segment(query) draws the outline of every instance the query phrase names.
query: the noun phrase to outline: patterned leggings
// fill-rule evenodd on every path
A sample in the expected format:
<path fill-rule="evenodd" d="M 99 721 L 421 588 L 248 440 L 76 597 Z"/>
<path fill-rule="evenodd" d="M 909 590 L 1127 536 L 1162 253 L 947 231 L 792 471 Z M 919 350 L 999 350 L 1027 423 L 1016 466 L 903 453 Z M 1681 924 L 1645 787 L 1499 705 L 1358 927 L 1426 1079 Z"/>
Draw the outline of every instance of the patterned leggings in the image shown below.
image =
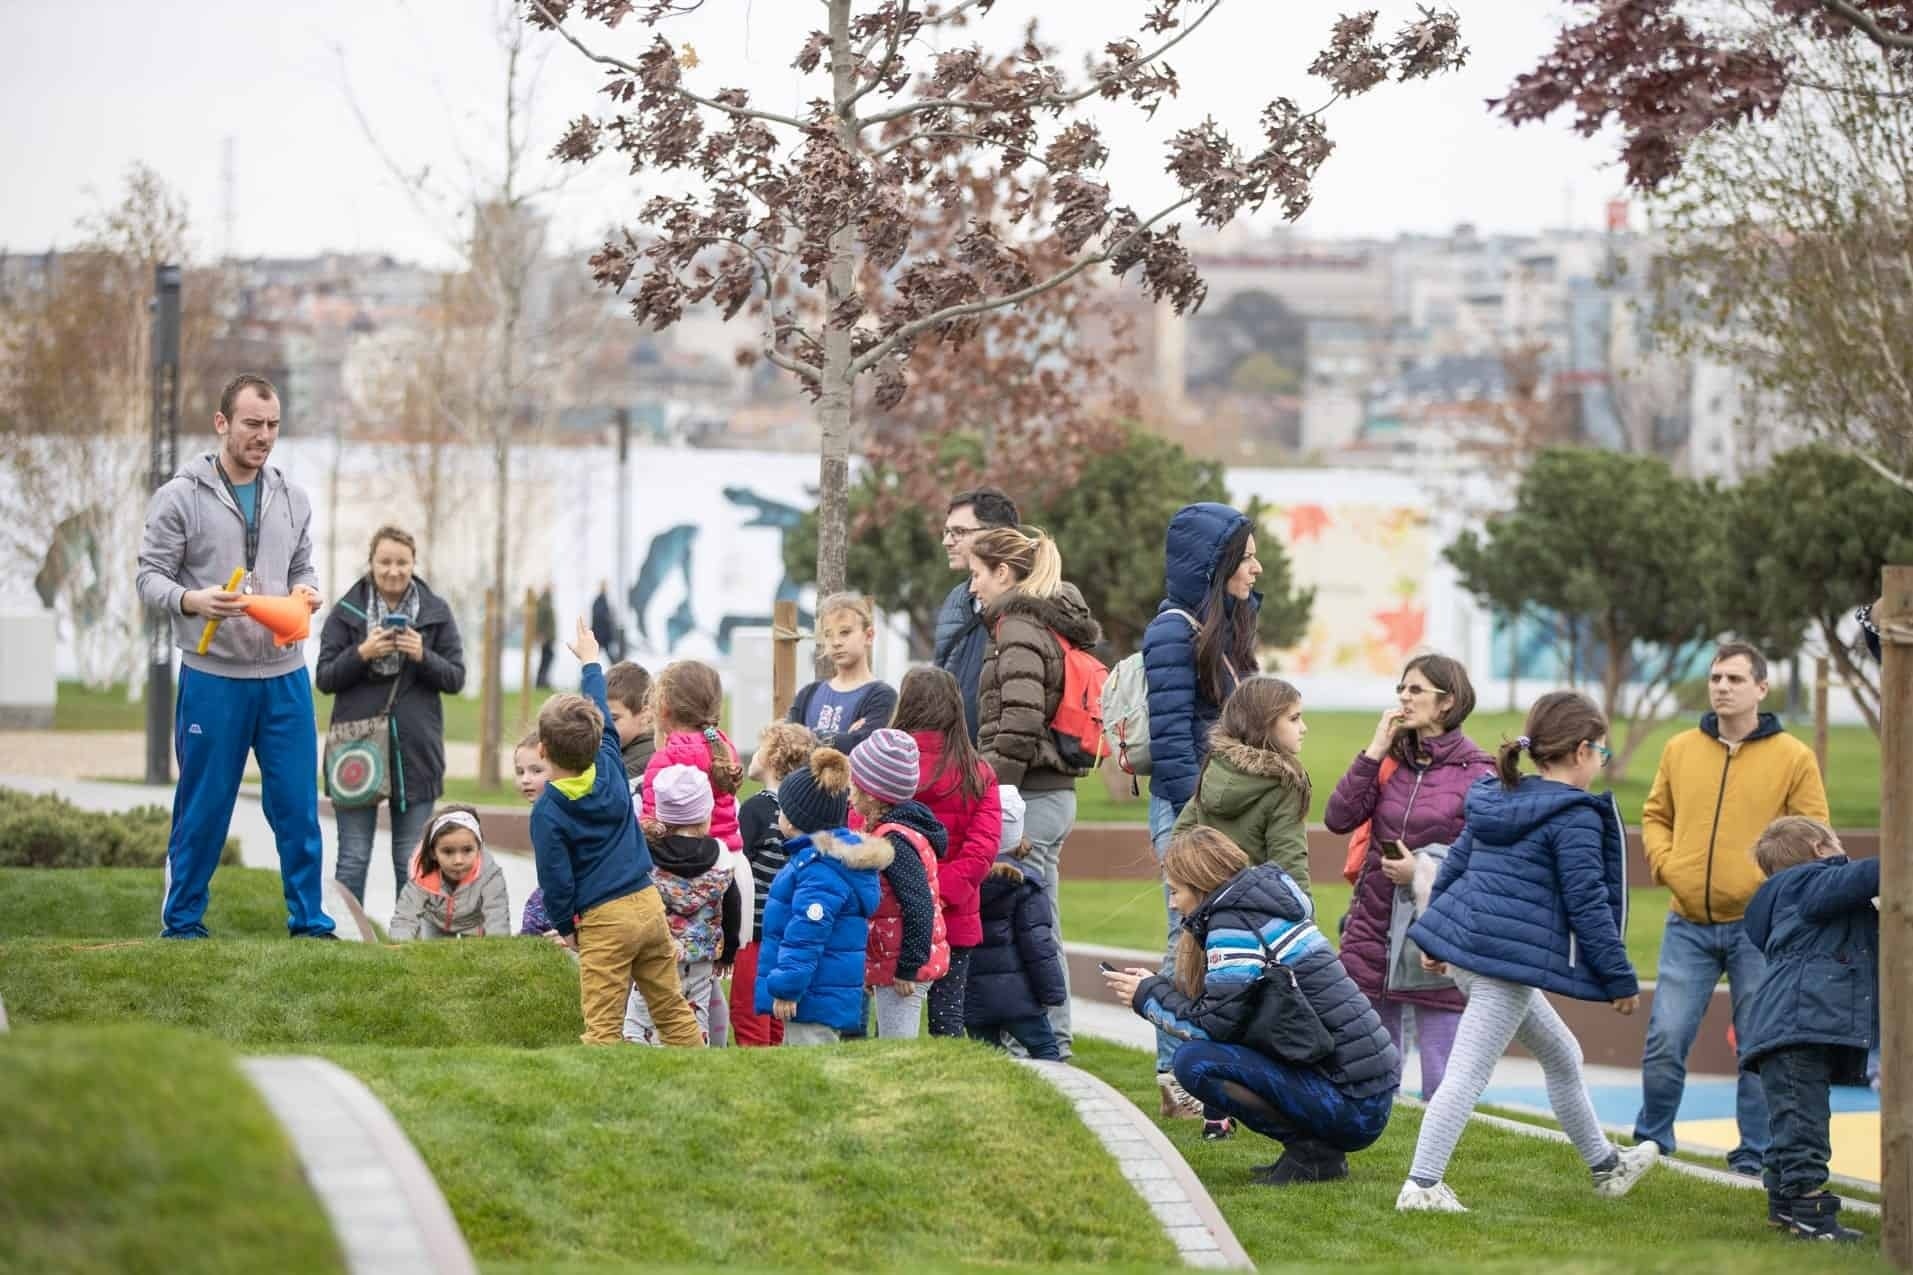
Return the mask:
<path fill-rule="evenodd" d="M 1518 1041 L 1534 1055 L 1543 1067 L 1551 1108 L 1590 1169 L 1606 1162 L 1615 1151 L 1600 1126 L 1584 1082 L 1580 1044 L 1544 996 L 1534 988 L 1472 974 L 1462 974 L 1469 1000 L 1458 1025 L 1444 1080 L 1425 1112 L 1409 1176 L 1428 1183 L 1441 1180 L 1469 1117 L 1487 1085 L 1495 1065 L 1511 1041 Z"/>
<path fill-rule="evenodd" d="M 930 1036 L 961 1037 L 965 1035 L 964 1015 L 965 993 L 973 948 L 951 947 L 949 955 L 949 966 L 947 974 L 931 986 L 928 996 L 928 1028 Z"/>

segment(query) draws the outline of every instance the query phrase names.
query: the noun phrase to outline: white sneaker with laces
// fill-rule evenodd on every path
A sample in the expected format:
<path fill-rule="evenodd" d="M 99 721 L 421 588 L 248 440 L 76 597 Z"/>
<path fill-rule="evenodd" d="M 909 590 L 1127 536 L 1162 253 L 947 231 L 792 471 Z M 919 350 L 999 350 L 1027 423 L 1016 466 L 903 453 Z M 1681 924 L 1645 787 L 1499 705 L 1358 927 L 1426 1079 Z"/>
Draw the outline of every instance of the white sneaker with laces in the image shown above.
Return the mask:
<path fill-rule="evenodd" d="M 1611 1170 L 1594 1173 L 1594 1188 L 1597 1195 L 1609 1199 L 1617 1199 L 1626 1195 L 1659 1160 L 1662 1151 L 1657 1143 L 1650 1141 L 1635 1146 L 1618 1149 L 1619 1163 Z"/>
<path fill-rule="evenodd" d="M 1398 1212 L 1418 1211 L 1452 1213 L 1465 1213 L 1469 1211 L 1458 1199 L 1445 1181 L 1440 1181 L 1429 1187 L 1422 1187 L 1410 1179 L 1404 1183 L 1395 1206 Z"/>

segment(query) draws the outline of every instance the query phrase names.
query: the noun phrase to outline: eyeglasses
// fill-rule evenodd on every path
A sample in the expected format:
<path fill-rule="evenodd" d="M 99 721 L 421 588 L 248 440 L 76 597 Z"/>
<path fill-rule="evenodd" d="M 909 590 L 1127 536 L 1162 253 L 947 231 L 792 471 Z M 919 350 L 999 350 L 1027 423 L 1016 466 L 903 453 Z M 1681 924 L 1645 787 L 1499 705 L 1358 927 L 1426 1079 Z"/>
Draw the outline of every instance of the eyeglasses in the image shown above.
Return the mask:
<path fill-rule="evenodd" d="M 1395 689 L 1397 695 L 1405 694 L 1411 697 L 1419 697 L 1425 694 L 1438 693 L 1429 688 L 1409 683 L 1401 683 Z"/>
<path fill-rule="evenodd" d="M 979 526 L 964 527 L 947 525 L 943 528 L 941 539 L 946 542 L 958 540 L 977 533 L 984 529 Z"/>
<path fill-rule="evenodd" d="M 1598 754 L 1601 762 L 1605 767 L 1611 760 L 1613 755 L 1610 747 L 1605 744 L 1588 741 L 1590 745 Z"/>

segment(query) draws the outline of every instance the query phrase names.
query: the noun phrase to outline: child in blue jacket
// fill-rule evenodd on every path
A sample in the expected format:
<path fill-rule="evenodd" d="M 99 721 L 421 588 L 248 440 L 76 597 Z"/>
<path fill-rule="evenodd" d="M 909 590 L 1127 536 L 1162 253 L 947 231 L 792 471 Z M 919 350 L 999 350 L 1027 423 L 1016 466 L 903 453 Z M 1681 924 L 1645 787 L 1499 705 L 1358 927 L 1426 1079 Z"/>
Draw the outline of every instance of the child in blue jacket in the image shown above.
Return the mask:
<path fill-rule="evenodd" d="M 1625 950 L 1625 846 L 1620 818 L 1611 796 L 1586 791 L 1607 760 L 1608 723 L 1593 702 L 1574 692 L 1551 692 L 1534 702 L 1520 738 L 1499 748 L 1497 776 L 1480 779 L 1467 793 L 1464 828 L 1444 859 L 1427 911 L 1408 931 L 1433 971 L 1450 965 L 1468 997 L 1443 1082 L 1426 1109 L 1409 1175 L 1395 1204 L 1399 1211 L 1466 1212 L 1443 1177 L 1464 1126 L 1506 1047 L 1517 1040 L 1541 1062 L 1553 1111 L 1589 1169 L 1596 1194 L 1612 1200 L 1628 1193 L 1660 1155 L 1655 1142 L 1618 1150 L 1608 1139 L 1593 1109 L 1582 1074 L 1580 1045 L 1542 992 L 1608 1003 L 1626 1016 L 1638 1008 L 1638 981 Z M 1523 778 L 1518 760 L 1526 751 L 1540 774 Z"/>
<path fill-rule="evenodd" d="M 570 649 L 582 661 L 581 694 L 559 694 L 547 701 L 538 717 L 539 750 L 548 765 L 549 780 L 532 807 L 530 822 L 537 876 L 548 921 L 565 945 L 577 949 L 586 1044 L 621 1044 L 627 991 L 635 983 L 667 1045 L 691 1047 L 705 1043 L 678 979 L 676 952 L 660 895 L 652 879 L 653 861 L 638 829 L 623 763 L 621 742 L 609 709 L 597 642 L 582 618 Z"/>
<path fill-rule="evenodd" d="M 754 1003 L 758 1014 L 772 1014 L 785 1024 L 784 1043 L 795 1046 L 835 1043 L 842 1033 L 862 1026 L 865 962 L 869 923 L 881 900 L 880 872 L 889 866 L 895 852 L 888 838 L 859 836 L 844 827 L 849 812 L 850 772 L 848 757 L 832 748 L 814 750 L 808 765 L 789 773 L 778 787 L 779 822 L 789 860 L 772 882 L 764 913 Z"/>
<path fill-rule="evenodd" d="M 1769 1198 L 1769 1222 L 1798 1238 L 1852 1242 L 1862 1237 L 1839 1223 L 1840 1198 L 1827 1192 L 1831 1084 L 1864 1082 L 1868 1048 L 1878 1035 L 1878 912 L 1873 900 L 1880 888 L 1879 860 L 1848 862 L 1836 833 L 1815 819 L 1789 815 L 1771 824 L 1753 848 L 1756 861 L 1768 878 L 1747 906 L 1744 933 L 1767 957 L 1766 975 L 1746 1004 L 1739 1040 L 1739 1066 L 1759 1076 L 1771 1117 L 1771 1139 L 1763 1174 Z"/>

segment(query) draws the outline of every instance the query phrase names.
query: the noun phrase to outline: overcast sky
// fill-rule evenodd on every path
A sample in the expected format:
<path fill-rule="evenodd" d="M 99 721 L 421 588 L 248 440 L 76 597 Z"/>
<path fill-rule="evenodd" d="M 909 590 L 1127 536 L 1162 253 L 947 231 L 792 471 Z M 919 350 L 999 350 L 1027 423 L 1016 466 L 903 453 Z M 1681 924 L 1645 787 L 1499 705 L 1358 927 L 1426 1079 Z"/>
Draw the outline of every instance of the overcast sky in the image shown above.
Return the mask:
<path fill-rule="evenodd" d="M 0 197 L 0 247 L 19 253 L 72 244 L 80 219 L 112 197 L 128 164 L 146 162 L 188 199 L 201 257 L 224 247 L 223 147 L 233 144 L 233 249 L 243 255 L 375 250 L 440 264 L 449 260 L 447 220 L 409 199 L 354 117 L 355 97 L 395 162 L 409 173 L 424 169 L 443 197 L 497 175 L 503 74 L 492 0 L 303 0 L 283 5 L 227 0 L 162 5 L 140 0 L 0 0 Z M 1338 150 L 1323 170 L 1302 229 L 1321 235 L 1440 231 L 1467 220 L 1487 230 L 1599 225 L 1604 202 L 1621 190 L 1612 141 L 1578 139 L 1561 122 L 1515 130 L 1489 117 L 1483 106 L 1547 47 L 1566 7 L 1551 0 L 1455 0 L 1472 53 L 1466 70 L 1433 82 L 1383 86 L 1327 116 Z M 1325 87 L 1303 73 L 1343 4 L 1234 0 L 1170 55 L 1184 90 L 1150 122 L 1133 109 L 1099 103 L 1115 197 L 1148 213 L 1174 197 L 1161 165 L 1165 138 L 1207 114 L 1249 142 L 1262 104 L 1277 94 L 1317 106 Z M 703 64 L 686 76 L 694 88 L 747 87 L 765 107 L 797 111 L 826 81 L 797 74 L 789 62 L 823 11 L 809 0 L 708 0 L 702 12 L 669 25 L 673 39 L 693 44 Z M 1067 48 L 1072 69 L 1087 49 L 1136 30 L 1137 0 L 999 0 L 993 15 L 963 36 L 995 51 L 1011 46 L 1029 14 L 1042 14 L 1044 35 Z M 532 149 L 542 159 L 568 117 L 600 111 L 600 71 L 551 36 L 532 41 L 538 78 Z M 552 200 L 554 224 L 562 238 L 581 243 L 635 211 L 638 187 L 604 158 Z M 641 30 L 579 25 L 579 34 L 609 51 L 632 57 L 645 42 Z M 1414 12 L 1413 0 L 1361 0 L 1379 6 L 1387 29 Z"/>

